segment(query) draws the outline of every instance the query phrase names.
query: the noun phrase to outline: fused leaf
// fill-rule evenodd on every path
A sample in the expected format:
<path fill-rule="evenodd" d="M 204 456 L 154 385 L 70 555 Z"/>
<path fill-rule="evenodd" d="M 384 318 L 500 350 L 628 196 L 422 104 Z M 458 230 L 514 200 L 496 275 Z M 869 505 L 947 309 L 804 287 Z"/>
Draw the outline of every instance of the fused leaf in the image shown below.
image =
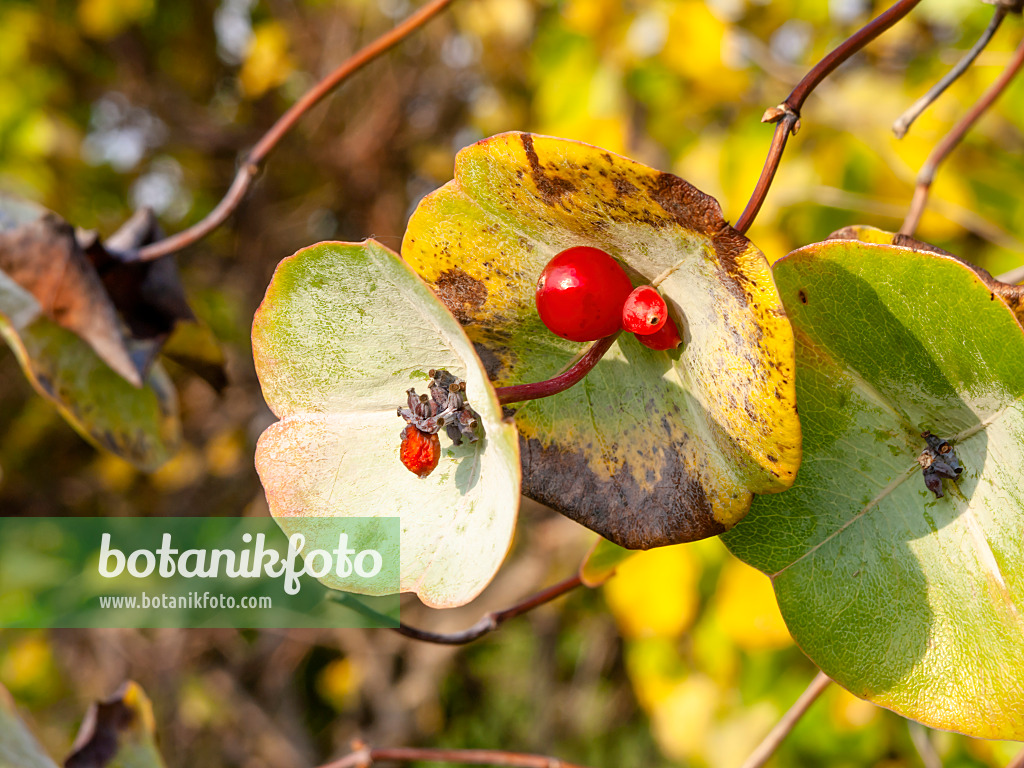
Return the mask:
<path fill-rule="evenodd" d="M 17 713 L 15 703 L 6 689 L 0 685 L 0 768 L 57 768 L 56 764 L 44 751 Z"/>
<path fill-rule="evenodd" d="M 726 530 L 745 514 L 753 492 L 773 493 L 791 485 L 800 457 L 800 430 L 795 408 L 791 333 L 763 254 L 722 219 L 718 203 L 680 179 L 583 143 L 511 132 L 484 140 L 458 153 L 454 180 L 419 203 L 403 242 L 403 258 L 433 287 L 476 344 L 492 379 L 500 386 L 544 380 L 564 369 L 583 348 L 549 332 L 539 320 L 534 301 L 536 280 L 549 261 L 565 248 L 582 245 L 600 248 L 619 260 L 636 284 L 653 284 L 662 294 L 684 338 L 682 349 L 664 353 L 644 348 L 632 335 L 624 334 L 583 382 L 556 396 L 514 406 L 523 459 L 524 492 L 627 548 L 643 548 L 703 538 Z"/>
<path fill-rule="evenodd" d="M 94 703 L 88 710 L 77 735 L 71 751 L 64 763 L 64 768 L 163 768 L 164 764 L 155 743 L 155 727 L 152 705 L 139 685 L 129 680 L 110 698 Z"/>
<path fill-rule="evenodd" d="M 372 240 L 361 244 L 323 243 L 302 250 L 280 263 L 253 323 L 253 353 L 265 400 L 281 421 L 270 426 L 260 438 L 255 461 L 273 514 L 285 531 L 315 535 L 313 516 L 397 516 L 401 518 L 401 590 L 415 592 L 431 606 L 446 607 L 467 603 L 489 583 L 510 546 L 519 499 L 519 458 L 515 427 L 504 421 L 495 393 L 472 346 L 455 319 L 397 255 Z M 430 369 L 444 369 L 466 382 L 465 397 L 479 416 L 482 438 L 456 445 L 442 433 L 440 465 L 427 477 L 419 478 L 404 467 L 399 456 L 404 421 L 396 410 L 407 403 L 410 387 L 426 393 Z M 359 583 L 331 576 L 322 580 L 329 586 L 356 592 Z"/>
<path fill-rule="evenodd" d="M 795 640 L 825 673 L 855 694 L 927 724 L 985 738 L 1024 739 L 1024 693 L 1020 672 L 1024 657 L 1024 500 L 1019 489 L 1024 470 L 1024 334 L 1011 313 L 976 272 L 954 257 L 896 246 L 834 240 L 797 250 L 775 265 L 776 281 L 794 327 L 797 343 L 797 386 L 804 433 L 804 460 L 794 488 L 781 495 L 758 497 L 746 519 L 722 538 L 736 555 L 772 576 L 781 611 Z M 942 459 L 951 470 L 928 476 L 924 452 Z M 932 495 L 936 482 L 945 495 Z"/>

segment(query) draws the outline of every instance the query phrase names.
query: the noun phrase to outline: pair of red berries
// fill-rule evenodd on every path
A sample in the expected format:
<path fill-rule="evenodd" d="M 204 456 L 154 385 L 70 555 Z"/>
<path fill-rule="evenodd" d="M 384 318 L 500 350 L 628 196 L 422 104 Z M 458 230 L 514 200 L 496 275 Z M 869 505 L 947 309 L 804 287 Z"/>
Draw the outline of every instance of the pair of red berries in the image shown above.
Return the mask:
<path fill-rule="evenodd" d="M 660 351 L 677 348 L 681 341 L 677 326 L 668 313 L 666 302 L 651 285 L 635 288 L 623 268 L 605 252 L 594 247 L 576 246 L 561 252 L 547 264 L 538 281 L 536 293 L 536 305 L 542 321 L 548 329 L 561 337 L 575 341 L 591 341 L 606 337 L 622 329 L 632 332 L 643 345 Z"/>

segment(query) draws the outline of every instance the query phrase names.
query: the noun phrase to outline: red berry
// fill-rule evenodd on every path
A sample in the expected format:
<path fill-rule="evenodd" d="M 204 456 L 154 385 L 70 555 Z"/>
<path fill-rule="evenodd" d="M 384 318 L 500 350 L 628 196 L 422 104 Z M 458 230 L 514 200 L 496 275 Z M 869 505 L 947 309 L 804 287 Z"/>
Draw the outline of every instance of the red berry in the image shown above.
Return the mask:
<path fill-rule="evenodd" d="M 632 291 L 624 303 L 622 310 L 622 328 L 638 335 L 650 335 L 662 329 L 668 318 L 668 309 L 665 301 L 653 286 L 640 286 Z"/>
<path fill-rule="evenodd" d="M 541 274 L 537 284 L 536 302 L 539 315 L 547 328 L 561 337 L 575 341 L 593 341 L 610 335 L 621 329 L 622 305 L 632 290 L 631 281 L 621 266 L 607 253 L 593 247 L 579 246 L 563 251 L 550 261 Z"/>
<path fill-rule="evenodd" d="M 681 342 L 681 338 L 676 323 L 669 317 L 663 327 L 658 331 L 653 334 L 636 336 L 640 343 L 654 350 L 663 351 L 677 348 Z"/>
<path fill-rule="evenodd" d="M 422 478 L 427 476 L 437 467 L 440 456 L 440 442 L 437 434 L 428 434 L 410 425 L 403 430 L 400 457 L 403 464 L 412 472 Z"/>

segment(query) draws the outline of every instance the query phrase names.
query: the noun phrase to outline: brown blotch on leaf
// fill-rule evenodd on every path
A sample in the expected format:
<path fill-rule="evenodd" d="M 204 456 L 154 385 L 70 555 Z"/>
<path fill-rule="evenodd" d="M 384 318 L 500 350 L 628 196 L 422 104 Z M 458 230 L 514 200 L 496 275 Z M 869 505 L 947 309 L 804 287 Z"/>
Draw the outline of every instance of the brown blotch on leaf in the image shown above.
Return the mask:
<path fill-rule="evenodd" d="M 34 297 L 45 314 L 61 326 L 79 336 L 115 371 L 135 386 L 142 386 L 142 376 L 130 354 L 117 312 L 98 275 L 77 241 L 73 227 L 54 213 L 40 209 L 39 218 L 13 226 L 0 226 L 0 270 Z"/>
<path fill-rule="evenodd" d="M 129 730 L 136 718 L 136 712 L 124 702 L 126 686 L 111 698 L 94 703 L 87 712 L 70 753 L 64 763 L 65 768 L 101 768 L 111 762 L 117 754 L 122 732 Z"/>
<path fill-rule="evenodd" d="M 807 294 L 802 288 L 798 292 L 798 298 L 801 303 L 806 305 L 808 302 Z"/>
<path fill-rule="evenodd" d="M 474 347 L 488 377 L 491 381 L 500 380 L 503 376 L 504 370 L 504 366 L 499 355 L 488 346 L 482 343 L 474 341 Z"/>
<path fill-rule="evenodd" d="M 638 192 L 638 188 L 631 182 L 620 177 L 616 177 L 612 182 L 615 189 L 618 194 L 624 196 L 630 196 L 634 195 Z"/>
<path fill-rule="evenodd" d="M 472 277 L 456 266 L 441 273 L 433 284 L 434 291 L 441 300 L 461 324 L 466 325 L 473 321 L 472 313 L 480 309 L 486 301 L 488 294 L 487 289 L 483 282 Z"/>
<path fill-rule="evenodd" d="M 717 201 L 682 179 L 668 173 L 660 173 L 653 184 L 648 187 L 649 194 L 672 218 L 680 226 L 710 238 L 726 277 L 733 283 L 733 292 L 742 302 L 747 303 L 745 285 L 749 281 L 738 263 L 739 257 L 746 252 L 751 242 L 723 219 L 721 209 Z"/>
<path fill-rule="evenodd" d="M 619 545 L 631 549 L 644 549 L 698 540 L 723 533 L 726 527 L 714 519 L 711 506 L 700 484 L 686 474 L 680 462 L 669 466 L 653 489 L 641 487 L 634 479 L 627 462 L 610 481 L 595 475 L 585 457 L 579 453 L 562 451 L 553 446 L 545 448 L 538 440 L 519 437 L 523 468 L 523 494 L 556 510 Z"/>
<path fill-rule="evenodd" d="M 555 175 L 548 175 L 541 164 L 535 149 L 532 134 L 524 133 L 521 138 L 526 155 L 531 168 L 531 173 L 534 183 L 544 201 L 549 205 L 555 205 L 562 196 L 576 191 L 576 187 L 568 179 Z"/>

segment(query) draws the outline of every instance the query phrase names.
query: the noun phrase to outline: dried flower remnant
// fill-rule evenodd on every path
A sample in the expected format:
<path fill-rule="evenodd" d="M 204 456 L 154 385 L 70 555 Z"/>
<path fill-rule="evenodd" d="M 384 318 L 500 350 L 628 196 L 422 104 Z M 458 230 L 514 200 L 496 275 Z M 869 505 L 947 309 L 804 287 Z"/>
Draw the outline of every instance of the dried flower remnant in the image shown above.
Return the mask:
<path fill-rule="evenodd" d="M 466 383 L 444 369 L 437 370 L 431 369 L 430 374 L 429 394 L 418 395 L 413 387 L 407 390 L 408 408 L 398 408 L 397 413 L 408 423 L 401 433 L 402 445 L 400 457 L 405 466 L 420 477 L 426 477 L 437 465 L 441 448 L 436 434 L 443 428 L 455 446 L 461 445 L 463 437 L 472 443 L 479 439 L 477 432 L 481 418 L 470 406 L 466 397 Z M 420 446 L 423 450 L 413 450 L 413 446 Z"/>
<path fill-rule="evenodd" d="M 922 475 L 926 486 L 937 498 L 941 498 L 945 495 L 942 490 L 942 478 L 955 480 L 959 477 L 963 470 L 958 457 L 949 442 L 937 437 L 928 431 L 924 431 L 921 436 L 925 439 L 927 446 L 917 459 L 922 468 Z"/>

